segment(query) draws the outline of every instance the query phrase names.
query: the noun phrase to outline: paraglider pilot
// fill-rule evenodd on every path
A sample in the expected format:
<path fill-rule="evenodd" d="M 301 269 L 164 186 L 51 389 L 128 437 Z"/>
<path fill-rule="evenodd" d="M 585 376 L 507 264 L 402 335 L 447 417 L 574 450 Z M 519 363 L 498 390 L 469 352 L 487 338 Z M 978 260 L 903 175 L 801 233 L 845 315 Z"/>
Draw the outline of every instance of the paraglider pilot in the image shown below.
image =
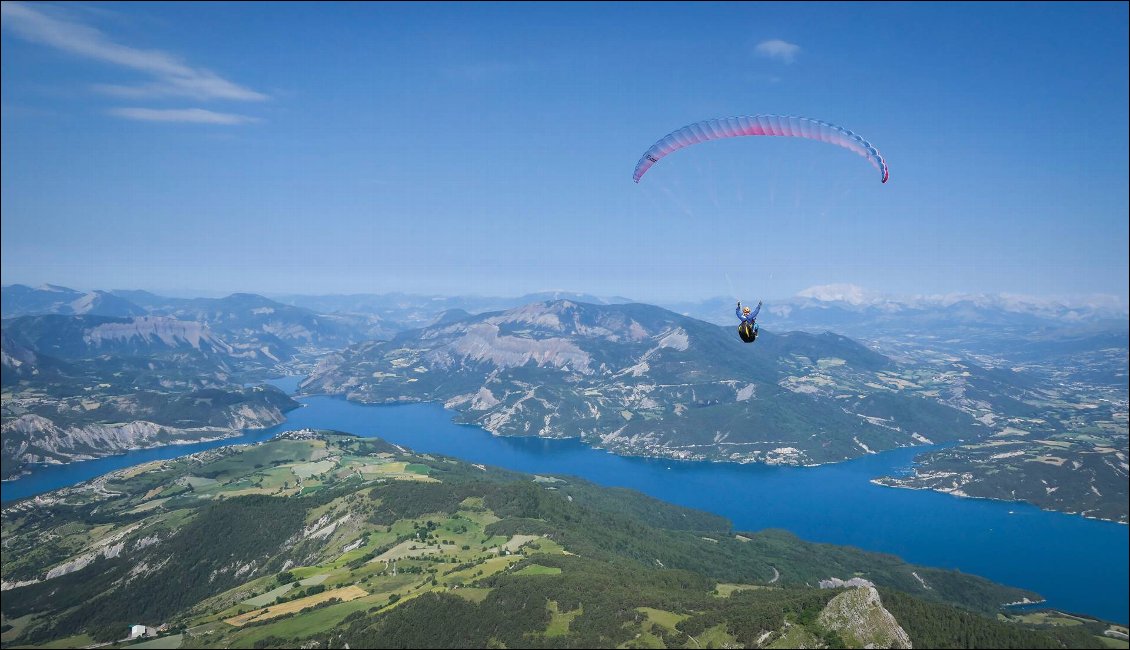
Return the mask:
<path fill-rule="evenodd" d="M 750 343 L 756 339 L 760 329 L 756 323 L 756 318 L 763 304 L 759 301 L 756 308 L 752 310 L 748 307 L 742 307 L 741 302 L 737 301 L 736 314 L 741 321 L 738 330 L 739 334 L 743 341 Z"/>

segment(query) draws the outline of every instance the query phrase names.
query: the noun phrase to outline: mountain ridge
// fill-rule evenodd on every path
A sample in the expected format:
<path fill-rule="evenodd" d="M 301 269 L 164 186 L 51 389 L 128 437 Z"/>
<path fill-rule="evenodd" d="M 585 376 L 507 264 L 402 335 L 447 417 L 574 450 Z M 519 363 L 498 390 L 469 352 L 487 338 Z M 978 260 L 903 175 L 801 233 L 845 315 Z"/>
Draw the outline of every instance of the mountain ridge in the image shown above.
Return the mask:
<path fill-rule="evenodd" d="M 882 422 L 852 413 L 849 404 L 862 404 L 863 411 L 873 411 L 872 396 L 845 393 L 838 399 L 816 379 L 809 382 L 790 373 L 801 366 L 834 374 L 858 388 L 896 366 L 889 359 L 847 338 L 832 334 L 763 333 L 755 345 L 742 344 L 733 331 L 644 304 L 598 305 L 553 300 L 400 333 L 388 342 L 365 343 L 326 357 L 300 387 L 304 391 L 346 395 L 351 399 L 373 402 L 434 400 L 460 411 L 460 419 L 502 434 L 576 437 L 620 453 L 678 458 L 776 462 L 803 464 L 841 460 L 874 450 L 922 443 L 920 439 L 952 440 L 954 424 L 971 437 L 981 425 L 970 417 L 922 398 L 901 414 L 901 423 Z M 834 429 L 850 431 L 848 439 L 812 441 L 811 436 Z M 736 430 L 766 427 L 758 438 L 734 436 Z M 788 434 L 773 422 L 793 422 Z M 902 423 L 916 430 L 901 431 Z"/>

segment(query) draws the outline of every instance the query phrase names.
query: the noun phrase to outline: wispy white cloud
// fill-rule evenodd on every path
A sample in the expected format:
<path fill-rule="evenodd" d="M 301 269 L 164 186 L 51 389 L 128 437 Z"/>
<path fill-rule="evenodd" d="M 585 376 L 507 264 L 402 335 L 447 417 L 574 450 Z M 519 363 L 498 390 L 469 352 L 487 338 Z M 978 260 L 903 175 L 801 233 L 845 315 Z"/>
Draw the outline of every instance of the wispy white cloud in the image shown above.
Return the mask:
<path fill-rule="evenodd" d="M 98 85 L 95 89 L 120 96 L 140 97 L 171 96 L 190 97 L 201 100 L 215 99 L 245 101 L 259 101 L 269 99 L 267 95 L 227 80 L 209 70 L 188 64 L 175 55 L 159 50 L 144 50 L 114 42 L 98 29 L 64 17 L 60 14 L 52 14 L 19 2 L 3 1 L 2 8 L 3 27 L 27 40 L 45 45 L 82 57 L 139 71 L 155 78 L 152 82 L 136 86 Z"/>
<path fill-rule="evenodd" d="M 198 108 L 182 109 L 121 108 L 114 108 L 107 111 L 111 115 L 127 119 L 154 122 L 173 122 L 230 125 L 245 124 L 259 122 L 257 118 L 237 114 L 223 113 Z"/>
<path fill-rule="evenodd" d="M 779 39 L 773 39 L 760 42 L 755 49 L 756 53 L 764 57 L 780 60 L 786 63 L 793 63 L 796 57 L 801 51 L 801 46 Z"/>

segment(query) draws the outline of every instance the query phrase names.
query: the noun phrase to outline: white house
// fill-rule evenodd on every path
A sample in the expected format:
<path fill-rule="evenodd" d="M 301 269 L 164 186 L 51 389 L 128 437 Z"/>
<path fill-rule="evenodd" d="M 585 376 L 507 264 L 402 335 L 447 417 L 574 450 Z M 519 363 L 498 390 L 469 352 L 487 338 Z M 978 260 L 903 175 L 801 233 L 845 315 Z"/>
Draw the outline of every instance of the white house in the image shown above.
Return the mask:
<path fill-rule="evenodd" d="M 157 632 L 154 628 L 143 625 L 133 625 L 130 629 L 129 639 L 134 639 L 144 637 L 151 637 L 156 636 Z"/>

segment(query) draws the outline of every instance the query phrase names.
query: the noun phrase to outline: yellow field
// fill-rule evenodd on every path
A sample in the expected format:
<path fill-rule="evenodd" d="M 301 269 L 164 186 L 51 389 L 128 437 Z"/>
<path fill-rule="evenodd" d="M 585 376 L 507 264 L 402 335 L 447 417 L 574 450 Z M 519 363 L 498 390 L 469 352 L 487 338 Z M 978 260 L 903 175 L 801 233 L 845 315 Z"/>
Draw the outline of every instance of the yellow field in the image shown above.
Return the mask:
<path fill-rule="evenodd" d="M 303 609 L 337 597 L 343 601 L 349 601 L 366 596 L 368 592 L 355 585 L 351 585 L 311 596 L 253 611 L 223 621 L 238 628 L 250 622 L 271 619 L 285 614 L 297 612 Z"/>
<path fill-rule="evenodd" d="M 417 558 L 429 555 L 443 554 L 446 550 L 453 554 L 458 552 L 458 547 L 454 545 L 431 544 L 410 540 L 406 540 L 371 560 L 370 563 L 384 562 L 410 558 Z"/>
<path fill-rule="evenodd" d="M 522 546 L 532 541 L 539 539 L 540 536 L 536 535 L 526 535 L 516 534 L 508 541 L 502 545 L 502 548 L 513 553 L 517 553 Z"/>
<path fill-rule="evenodd" d="M 302 479 L 308 479 L 337 467 L 337 463 L 332 460 L 322 460 L 314 462 L 310 462 L 294 465 L 290 468 L 295 475 Z"/>
<path fill-rule="evenodd" d="M 141 464 L 127 470 L 121 474 L 123 480 L 128 480 L 146 472 L 158 468 L 166 461 L 158 460 Z"/>
<path fill-rule="evenodd" d="M 167 497 L 153 500 L 143 503 L 130 511 L 132 513 L 139 513 L 154 509 L 161 505 L 170 499 Z"/>
<path fill-rule="evenodd" d="M 408 462 L 388 462 L 390 463 L 368 464 L 360 467 L 359 470 L 365 478 L 391 478 L 397 480 L 408 480 L 424 482 L 439 482 L 438 480 L 424 474 L 417 474 L 407 470 Z"/>

